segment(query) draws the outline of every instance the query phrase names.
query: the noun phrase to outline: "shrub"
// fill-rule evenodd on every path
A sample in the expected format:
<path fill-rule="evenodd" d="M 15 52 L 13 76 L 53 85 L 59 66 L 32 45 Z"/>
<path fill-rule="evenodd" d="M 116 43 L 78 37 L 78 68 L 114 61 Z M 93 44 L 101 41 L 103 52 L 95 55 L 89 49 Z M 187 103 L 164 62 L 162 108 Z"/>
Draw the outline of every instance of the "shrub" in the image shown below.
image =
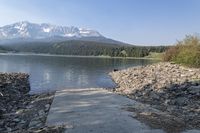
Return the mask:
<path fill-rule="evenodd" d="M 186 38 L 182 41 L 178 42 L 175 46 L 170 47 L 165 53 L 163 59 L 165 61 L 173 61 L 173 62 L 189 66 L 198 67 L 200 67 L 200 39 L 196 36 L 186 36 Z"/>
<path fill-rule="evenodd" d="M 165 53 L 163 55 L 163 60 L 166 61 L 172 61 L 172 60 L 176 55 L 178 51 L 179 47 L 178 49 L 178 46 L 171 46 L 170 48 L 169 46 L 169 50 L 168 48 Z"/>

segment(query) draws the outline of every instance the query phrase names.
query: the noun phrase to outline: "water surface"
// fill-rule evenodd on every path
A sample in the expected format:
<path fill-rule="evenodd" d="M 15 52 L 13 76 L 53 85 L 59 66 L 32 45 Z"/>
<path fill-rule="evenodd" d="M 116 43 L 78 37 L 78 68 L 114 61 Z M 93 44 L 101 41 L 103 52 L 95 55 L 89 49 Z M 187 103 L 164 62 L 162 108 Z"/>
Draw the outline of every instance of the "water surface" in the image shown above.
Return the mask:
<path fill-rule="evenodd" d="M 115 84 L 110 77 L 108 73 L 114 69 L 123 69 L 134 66 L 139 66 L 149 64 L 155 62 L 153 60 L 135 59 L 99 58 L 89 57 L 76 57 L 52 56 L 30 55 L 0 55 L 0 72 L 22 72 L 29 73 L 30 75 L 31 92 L 35 93 L 44 91 L 59 90 L 67 88 L 81 88 L 96 87 L 111 88 L 115 87 Z"/>

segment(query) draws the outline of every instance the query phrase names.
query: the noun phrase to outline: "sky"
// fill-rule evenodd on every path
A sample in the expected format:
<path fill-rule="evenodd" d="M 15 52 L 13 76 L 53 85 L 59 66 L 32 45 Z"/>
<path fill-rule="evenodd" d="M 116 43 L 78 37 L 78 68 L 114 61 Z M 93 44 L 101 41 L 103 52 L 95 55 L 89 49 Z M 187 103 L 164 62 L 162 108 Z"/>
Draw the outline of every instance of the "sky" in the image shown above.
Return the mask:
<path fill-rule="evenodd" d="M 200 0 L 0 0 L 0 26 L 11 24 L 20 21 L 27 21 L 35 23 L 48 23 L 57 25 L 70 26 L 74 26 L 93 29 L 99 31 L 103 35 L 109 38 L 132 44 L 139 45 L 168 45 L 173 44 L 182 39 L 187 35 L 192 34 L 196 34 L 200 33 Z"/>

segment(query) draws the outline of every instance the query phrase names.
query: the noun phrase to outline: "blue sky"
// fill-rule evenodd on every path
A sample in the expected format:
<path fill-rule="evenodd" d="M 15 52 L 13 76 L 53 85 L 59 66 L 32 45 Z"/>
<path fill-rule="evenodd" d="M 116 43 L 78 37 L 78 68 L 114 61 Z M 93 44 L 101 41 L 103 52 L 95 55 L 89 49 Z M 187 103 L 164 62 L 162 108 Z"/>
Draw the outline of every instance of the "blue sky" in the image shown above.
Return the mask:
<path fill-rule="evenodd" d="M 49 23 L 59 25 L 73 26 L 89 28 L 97 30 L 102 34 L 107 37 L 117 40 L 133 44 L 144 45 L 149 45 L 172 44 L 181 39 L 188 34 L 193 34 L 200 33 L 200 0 L 0 0 L 0 26 L 24 20 L 37 23 Z"/>

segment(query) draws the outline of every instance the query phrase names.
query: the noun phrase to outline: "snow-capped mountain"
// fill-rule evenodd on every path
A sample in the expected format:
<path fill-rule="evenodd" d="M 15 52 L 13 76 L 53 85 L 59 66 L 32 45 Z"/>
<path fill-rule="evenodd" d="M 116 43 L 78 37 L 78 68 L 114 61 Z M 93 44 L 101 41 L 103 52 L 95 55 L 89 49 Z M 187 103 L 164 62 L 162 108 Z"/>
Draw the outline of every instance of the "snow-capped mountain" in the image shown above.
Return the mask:
<path fill-rule="evenodd" d="M 7 26 L 0 27 L 0 40 L 19 39 L 17 38 L 30 39 L 42 39 L 54 37 L 73 38 L 77 38 L 94 37 L 103 37 L 100 33 L 94 30 L 87 29 L 83 28 L 79 28 L 71 26 L 72 27 L 63 26 L 59 26 L 43 23 L 44 24 L 39 24 L 31 23 L 26 21 L 22 21 L 22 22 L 15 23 L 10 25 L 5 25 Z"/>

